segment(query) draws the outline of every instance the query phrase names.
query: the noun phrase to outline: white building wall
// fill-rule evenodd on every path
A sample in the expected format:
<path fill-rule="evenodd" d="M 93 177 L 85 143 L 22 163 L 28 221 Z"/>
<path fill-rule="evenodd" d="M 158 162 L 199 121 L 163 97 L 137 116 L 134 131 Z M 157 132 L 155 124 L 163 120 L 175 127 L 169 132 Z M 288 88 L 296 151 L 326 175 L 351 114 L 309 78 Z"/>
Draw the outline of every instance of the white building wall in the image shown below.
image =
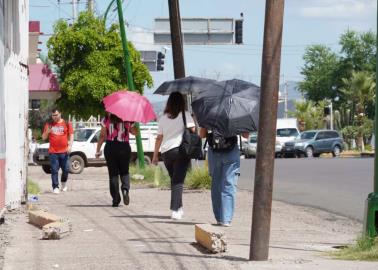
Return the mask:
<path fill-rule="evenodd" d="M 26 174 L 27 170 L 25 157 L 26 151 L 26 132 L 28 104 L 28 81 L 27 70 L 28 48 L 28 17 L 29 0 L 4 0 L 5 22 L 5 49 L 4 84 L 5 118 L 6 156 L 6 173 L 5 171 L 6 186 L 5 203 L 8 209 L 16 208 L 20 206 L 22 200 L 25 200 L 26 180 Z"/>

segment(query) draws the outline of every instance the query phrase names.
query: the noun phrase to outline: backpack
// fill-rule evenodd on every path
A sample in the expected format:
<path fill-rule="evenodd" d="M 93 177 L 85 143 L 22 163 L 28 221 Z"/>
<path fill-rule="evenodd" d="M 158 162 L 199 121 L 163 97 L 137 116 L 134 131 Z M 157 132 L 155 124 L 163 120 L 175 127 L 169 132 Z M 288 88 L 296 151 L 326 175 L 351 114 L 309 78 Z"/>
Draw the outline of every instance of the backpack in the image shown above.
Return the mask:
<path fill-rule="evenodd" d="M 226 152 L 230 151 L 234 148 L 237 143 L 237 136 L 234 136 L 226 138 L 220 135 L 213 132 L 209 132 L 207 136 L 207 140 L 209 144 L 213 151 L 218 152 Z"/>

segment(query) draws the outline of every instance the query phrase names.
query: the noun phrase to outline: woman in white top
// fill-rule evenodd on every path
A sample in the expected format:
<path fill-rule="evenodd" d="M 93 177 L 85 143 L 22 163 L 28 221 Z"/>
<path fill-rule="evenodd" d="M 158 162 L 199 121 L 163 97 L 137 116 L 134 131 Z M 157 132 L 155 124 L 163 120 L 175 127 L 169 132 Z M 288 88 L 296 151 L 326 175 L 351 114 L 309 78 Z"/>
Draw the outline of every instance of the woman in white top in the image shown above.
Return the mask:
<path fill-rule="evenodd" d="M 164 163 L 168 171 L 171 181 L 171 199 L 170 208 L 172 211 L 171 219 L 181 219 L 183 215 L 182 201 L 183 185 L 190 162 L 190 160 L 179 153 L 179 147 L 181 143 L 184 130 L 184 124 L 182 114 L 184 110 L 187 124 L 187 128 L 192 128 L 194 132 L 195 125 L 192 117 L 185 109 L 185 102 L 183 97 L 178 91 L 170 94 L 164 111 L 164 115 L 159 119 L 158 126 L 158 135 L 156 139 L 154 153 L 152 162 L 156 165 L 158 162 L 158 155 L 160 147 Z"/>

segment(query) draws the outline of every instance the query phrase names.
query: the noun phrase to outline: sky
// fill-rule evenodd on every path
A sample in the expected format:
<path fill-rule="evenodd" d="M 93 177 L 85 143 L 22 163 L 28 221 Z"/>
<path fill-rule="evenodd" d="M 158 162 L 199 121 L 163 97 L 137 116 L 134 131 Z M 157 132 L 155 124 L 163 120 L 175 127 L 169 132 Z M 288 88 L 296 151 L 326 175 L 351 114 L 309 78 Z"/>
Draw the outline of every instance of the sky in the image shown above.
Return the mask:
<path fill-rule="evenodd" d="M 184 56 L 186 76 L 190 75 L 222 80 L 226 79 L 237 78 L 260 84 L 265 12 L 265 0 L 180 0 L 180 10 L 181 18 L 230 18 L 239 19 L 241 11 L 244 15 L 243 36 L 243 45 L 209 45 L 205 46 L 193 45 L 184 45 Z M 304 63 L 302 58 L 306 47 L 313 44 L 325 44 L 337 53 L 340 49 L 338 43 L 340 36 L 348 30 L 361 31 L 376 31 L 377 25 L 377 9 L 375 0 L 285 0 L 281 63 L 281 83 L 288 81 L 299 81 L 303 78 L 300 73 Z M 168 0 L 124 0 L 123 4 L 125 20 L 129 26 L 128 33 L 136 27 L 150 33 L 154 28 L 154 19 L 159 17 L 168 18 Z M 53 23 L 60 17 L 72 22 L 72 7 L 71 0 L 61 0 L 59 5 L 57 0 L 29 0 L 30 6 L 30 20 L 41 20 L 41 28 L 45 35 L 39 39 L 44 43 L 40 45 L 43 55 L 47 53 L 45 44 L 52 31 Z M 152 101 L 163 100 L 160 96 L 152 95 L 153 91 L 164 81 L 174 79 L 173 71 L 172 52 L 168 47 L 163 72 L 151 72 L 154 80 L 154 88 L 145 90 L 146 96 Z M 95 4 L 95 13 L 102 16 L 111 0 L 97 0 Z M 118 18 L 116 12 L 111 11 L 108 16 L 108 23 L 117 22 Z M 86 9 L 86 1 L 80 0 L 78 4 L 78 11 Z"/>

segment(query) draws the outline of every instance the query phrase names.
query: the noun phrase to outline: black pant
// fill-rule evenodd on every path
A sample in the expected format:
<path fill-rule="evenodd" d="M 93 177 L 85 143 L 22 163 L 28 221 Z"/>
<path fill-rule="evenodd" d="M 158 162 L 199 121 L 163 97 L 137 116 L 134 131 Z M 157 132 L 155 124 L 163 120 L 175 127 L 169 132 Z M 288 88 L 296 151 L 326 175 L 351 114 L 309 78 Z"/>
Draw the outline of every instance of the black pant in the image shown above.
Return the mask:
<path fill-rule="evenodd" d="M 131 154 L 131 149 L 129 143 L 124 142 L 112 141 L 107 141 L 104 150 L 105 159 L 106 159 L 109 176 L 109 183 L 110 193 L 113 199 L 113 203 L 118 204 L 121 200 L 119 192 L 119 175 L 121 179 L 121 190 L 130 190 L 129 170 L 129 166 Z"/>
<path fill-rule="evenodd" d="M 183 206 L 182 199 L 183 185 L 190 162 L 190 159 L 181 156 L 178 150 L 178 146 L 162 154 L 163 160 L 166 167 L 168 171 L 171 181 L 171 197 L 170 210 L 176 211 Z"/>

